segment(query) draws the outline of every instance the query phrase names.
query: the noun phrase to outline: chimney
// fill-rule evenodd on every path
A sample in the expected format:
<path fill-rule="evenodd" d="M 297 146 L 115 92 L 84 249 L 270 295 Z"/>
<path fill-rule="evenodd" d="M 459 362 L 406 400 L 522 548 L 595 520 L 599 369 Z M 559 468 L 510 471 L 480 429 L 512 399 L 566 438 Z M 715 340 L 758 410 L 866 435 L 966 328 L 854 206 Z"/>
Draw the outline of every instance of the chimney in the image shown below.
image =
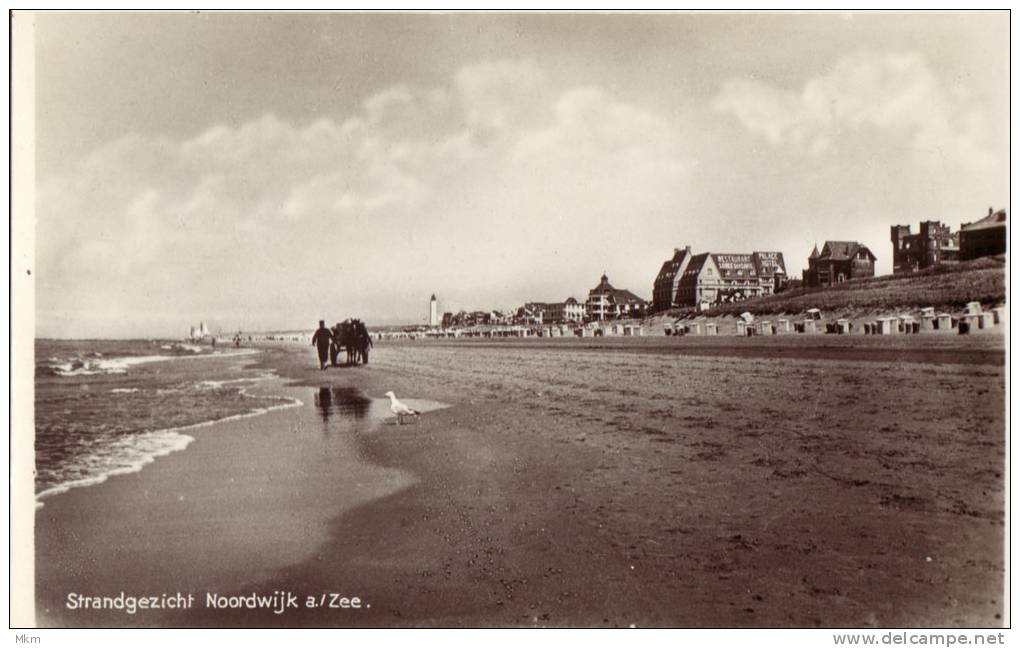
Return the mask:
<path fill-rule="evenodd" d="M 688 253 L 691 252 L 691 246 L 689 245 L 688 244 L 685 248 L 685 249 Z"/>
<path fill-rule="evenodd" d="M 993 215 L 994 211 L 993 207 L 989 207 L 988 211 L 988 215 L 990 216 Z"/>

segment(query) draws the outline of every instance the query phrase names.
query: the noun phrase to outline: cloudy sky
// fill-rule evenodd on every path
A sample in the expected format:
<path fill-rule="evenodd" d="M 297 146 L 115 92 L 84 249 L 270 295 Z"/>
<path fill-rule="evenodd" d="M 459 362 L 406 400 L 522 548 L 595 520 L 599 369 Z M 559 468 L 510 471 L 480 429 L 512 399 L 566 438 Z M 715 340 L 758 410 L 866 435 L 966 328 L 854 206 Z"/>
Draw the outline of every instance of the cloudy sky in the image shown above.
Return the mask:
<path fill-rule="evenodd" d="M 879 273 L 891 272 L 889 225 L 938 218 L 956 227 L 985 215 L 989 206 L 1008 208 L 1008 13 L 968 14 L 656 15 L 58 14 L 36 16 L 37 333 L 62 337 L 180 335 L 201 318 L 224 330 L 313 327 L 316 320 L 360 316 L 371 324 L 423 321 L 432 292 L 443 310 L 494 308 L 584 296 L 605 271 L 613 284 L 650 299 L 654 274 L 677 246 L 717 252 L 782 251 L 791 274 L 798 277 L 816 240 L 860 240 L 877 254 Z"/>

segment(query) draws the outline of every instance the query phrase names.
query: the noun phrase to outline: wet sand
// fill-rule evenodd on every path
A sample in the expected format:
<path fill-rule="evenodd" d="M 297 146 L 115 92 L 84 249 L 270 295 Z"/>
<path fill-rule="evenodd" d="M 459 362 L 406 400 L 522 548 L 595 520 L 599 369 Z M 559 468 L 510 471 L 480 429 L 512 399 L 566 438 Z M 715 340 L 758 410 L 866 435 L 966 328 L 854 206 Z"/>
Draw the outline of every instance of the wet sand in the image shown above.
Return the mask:
<path fill-rule="evenodd" d="M 52 498 L 36 517 L 40 625 L 293 626 L 587 626 L 780 627 L 1001 626 L 1003 575 L 1005 373 L 1001 348 L 990 342 L 934 342 L 940 353 L 925 359 L 923 344 L 857 343 L 892 355 L 857 359 L 852 347 L 825 352 L 822 338 L 792 344 L 812 349 L 781 358 L 737 345 L 727 353 L 690 354 L 641 342 L 640 348 L 503 344 L 379 343 L 367 367 L 317 370 L 311 348 L 272 349 L 262 361 L 288 378 L 306 406 L 206 428 L 188 450 L 161 459 L 140 472 Z M 289 591 L 301 596 L 302 607 L 278 615 L 263 611 L 190 610 L 140 614 L 69 612 L 59 606 L 66 591 L 158 593 L 163 588 L 239 593 Z M 374 399 L 359 420 L 342 411 L 323 416 L 322 392 L 334 403 L 380 398 L 389 389 L 404 397 L 448 404 L 403 427 L 382 422 L 384 401 Z M 360 597 L 370 609 L 305 608 L 306 598 L 330 593 Z"/>

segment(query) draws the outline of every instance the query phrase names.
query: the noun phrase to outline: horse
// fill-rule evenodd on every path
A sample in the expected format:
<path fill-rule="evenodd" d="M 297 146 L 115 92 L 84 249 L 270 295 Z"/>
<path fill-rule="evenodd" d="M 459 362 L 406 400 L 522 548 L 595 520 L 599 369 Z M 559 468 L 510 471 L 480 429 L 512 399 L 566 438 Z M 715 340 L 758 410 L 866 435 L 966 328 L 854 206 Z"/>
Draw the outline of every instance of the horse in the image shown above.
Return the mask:
<path fill-rule="evenodd" d="M 345 350 L 347 358 L 346 366 L 357 366 L 360 362 L 368 363 L 368 352 L 372 345 L 371 336 L 363 322 L 356 319 L 349 319 L 332 327 L 333 341 L 330 351 L 331 361 L 335 367 L 341 349 Z"/>
<path fill-rule="evenodd" d="M 341 343 L 340 339 L 341 335 L 341 324 L 338 323 L 330 329 L 333 336 L 330 346 L 330 360 L 331 366 L 338 366 L 337 362 L 341 347 Z"/>
<path fill-rule="evenodd" d="M 356 328 L 351 320 L 347 320 L 339 325 L 338 347 L 344 348 L 346 352 L 348 366 L 355 365 L 358 363 L 358 359 L 356 343 Z"/>
<path fill-rule="evenodd" d="M 369 349 L 372 345 L 371 337 L 364 323 L 359 320 L 354 320 L 352 324 L 355 332 L 355 344 L 356 352 L 367 366 L 369 355 Z"/>

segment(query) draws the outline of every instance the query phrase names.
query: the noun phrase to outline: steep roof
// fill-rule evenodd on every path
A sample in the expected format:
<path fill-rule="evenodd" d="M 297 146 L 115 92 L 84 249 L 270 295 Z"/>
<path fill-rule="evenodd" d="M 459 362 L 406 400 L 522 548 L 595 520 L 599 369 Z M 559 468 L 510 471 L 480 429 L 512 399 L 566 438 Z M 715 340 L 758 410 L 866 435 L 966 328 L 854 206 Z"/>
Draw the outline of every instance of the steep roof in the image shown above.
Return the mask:
<path fill-rule="evenodd" d="M 817 245 L 818 244 L 815 244 L 811 253 L 809 256 L 809 260 L 812 259 L 817 259 L 819 256 L 819 251 Z"/>
<path fill-rule="evenodd" d="M 711 255 L 722 277 L 727 278 L 738 276 L 745 276 L 747 277 L 756 276 L 757 272 L 754 261 L 751 254 L 727 254 L 719 253 Z"/>
<path fill-rule="evenodd" d="M 847 260 L 855 258 L 858 246 L 857 242 L 847 241 L 826 241 L 824 245 L 819 258 L 834 260 Z"/>
<path fill-rule="evenodd" d="M 596 295 L 605 295 L 611 302 L 619 304 L 645 303 L 646 301 L 628 290 L 614 288 L 608 281 L 607 277 L 604 273 L 599 284 L 589 292 L 589 298 Z"/>
<path fill-rule="evenodd" d="M 594 288 L 590 292 L 590 294 L 595 293 L 611 293 L 616 290 L 608 281 L 607 275 L 603 274 L 601 277 L 600 283 Z"/>
<path fill-rule="evenodd" d="M 709 257 L 709 253 L 703 253 L 692 256 L 680 280 L 679 285 L 688 288 L 697 284 L 697 278 Z"/>
<path fill-rule="evenodd" d="M 758 275 L 762 277 L 772 277 L 777 274 L 786 275 L 784 256 L 781 252 L 761 251 L 756 251 L 752 255 Z"/>
<path fill-rule="evenodd" d="M 1006 226 L 1007 216 L 1005 209 L 1002 209 L 972 223 L 961 225 L 961 231 L 974 231 Z"/>
<path fill-rule="evenodd" d="M 661 282 L 668 282 L 672 284 L 678 270 L 681 266 L 685 258 L 689 253 L 689 249 L 682 249 L 676 248 L 672 258 L 664 262 L 660 269 L 659 273 L 656 278 L 655 283 L 657 286 Z"/>
<path fill-rule="evenodd" d="M 837 261 L 853 260 L 862 249 L 873 261 L 877 257 L 865 246 L 857 242 L 849 241 L 826 241 L 818 258 L 823 259 Z"/>
<path fill-rule="evenodd" d="M 615 303 L 620 304 L 625 304 L 644 303 L 646 301 L 628 290 L 620 289 L 615 291 L 612 297 Z"/>

